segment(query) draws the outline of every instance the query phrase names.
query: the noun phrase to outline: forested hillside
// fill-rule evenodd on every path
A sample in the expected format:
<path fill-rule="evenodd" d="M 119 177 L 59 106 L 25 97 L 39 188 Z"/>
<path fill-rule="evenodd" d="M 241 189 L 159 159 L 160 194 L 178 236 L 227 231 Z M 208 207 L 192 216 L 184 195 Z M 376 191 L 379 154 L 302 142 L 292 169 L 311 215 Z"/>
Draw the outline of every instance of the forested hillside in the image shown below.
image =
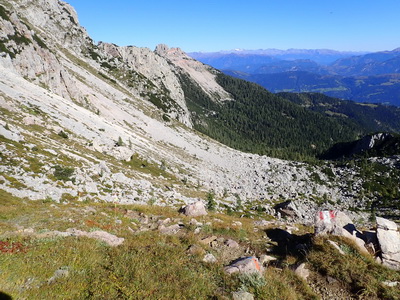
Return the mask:
<path fill-rule="evenodd" d="M 351 101 L 342 100 L 337 98 L 330 97 L 320 93 L 278 93 L 278 95 L 304 107 L 312 111 L 322 113 L 329 116 L 333 116 L 340 120 L 349 119 L 353 120 L 359 124 L 366 132 L 370 133 L 378 131 L 395 132 L 400 132 L 400 108 L 393 106 L 359 103 Z"/>
<path fill-rule="evenodd" d="M 332 98 L 319 94 L 273 94 L 256 84 L 228 76 L 221 73 L 217 77 L 218 83 L 231 94 L 234 100 L 217 103 L 213 101 L 194 84 L 187 79 L 182 77 L 186 100 L 193 116 L 195 128 L 217 140 L 234 148 L 244 151 L 287 159 L 300 160 L 307 159 L 318 155 L 336 143 L 354 140 L 370 132 L 377 131 L 385 131 L 398 132 L 400 128 L 399 119 L 400 111 L 382 106 L 367 106 Z"/>

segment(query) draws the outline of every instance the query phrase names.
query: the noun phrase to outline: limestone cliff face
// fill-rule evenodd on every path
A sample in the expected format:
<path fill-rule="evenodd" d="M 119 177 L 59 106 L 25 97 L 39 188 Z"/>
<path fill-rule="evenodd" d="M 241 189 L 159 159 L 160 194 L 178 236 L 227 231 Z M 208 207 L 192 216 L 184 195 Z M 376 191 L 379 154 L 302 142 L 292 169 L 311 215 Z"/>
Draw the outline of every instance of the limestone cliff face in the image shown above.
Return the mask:
<path fill-rule="evenodd" d="M 11 4 L 13 8 L 21 14 L 23 18 L 27 20 L 32 25 L 47 39 L 49 43 L 55 43 L 67 49 L 73 50 L 74 52 L 79 53 L 86 48 L 92 43 L 92 39 L 88 35 L 85 29 L 79 25 L 78 17 L 76 12 L 73 7 L 64 1 L 54 0 L 37 0 L 33 1 L 29 0 L 12 0 L 10 1 L 3 1 Z"/>
<path fill-rule="evenodd" d="M 67 99 L 74 99 L 78 102 L 82 102 L 83 96 L 75 87 L 75 80 L 62 61 L 62 52 L 58 51 L 61 47 L 79 52 L 92 42 L 83 28 L 78 25 L 76 13 L 70 5 L 55 0 L 47 1 L 43 0 L 35 1 L 19 0 L 21 1 L 1 1 L 4 12 L 10 17 L 0 18 L 0 37 L 3 48 L 3 53 L 0 65 L 12 67 L 12 70 L 30 81 L 42 86 L 55 93 Z"/>
<path fill-rule="evenodd" d="M 160 98 L 169 107 L 165 109 L 171 117 L 177 119 L 184 124 L 191 127 L 190 114 L 186 105 L 185 96 L 180 83 L 172 65 L 166 59 L 147 48 L 142 48 L 131 46 L 121 47 L 108 43 L 99 43 L 98 47 L 100 51 L 107 55 L 109 61 L 115 64 L 118 69 L 123 70 L 129 70 L 135 72 L 148 81 L 137 82 L 135 87 L 136 91 L 144 97 L 151 94 Z"/>

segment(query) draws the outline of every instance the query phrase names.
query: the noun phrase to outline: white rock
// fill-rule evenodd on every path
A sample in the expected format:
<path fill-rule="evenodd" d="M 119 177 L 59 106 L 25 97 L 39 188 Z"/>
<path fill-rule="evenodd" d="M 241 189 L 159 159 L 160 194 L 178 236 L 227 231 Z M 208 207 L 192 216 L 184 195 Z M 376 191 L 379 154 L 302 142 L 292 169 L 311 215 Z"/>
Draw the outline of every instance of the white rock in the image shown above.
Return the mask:
<path fill-rule="evenodd" d="M 217 261 L 217 260 L 213 254 L 209 253 L 205 255 L 203 259 L 204 262 L 209 263 L 216 263 Z"/>
<path fill-rule="evenodd" d="M 395 223 L 389 220 L 383 218 L 377 217 L 377 236 L 378 240 L 382 253 L 382 258 L 383 264 L 393 269 L 400 270 L 400 234 Z"/>
<path fill-rule="evenodd" d="M 204 203 L 201 201 L 197 201 L 197 202 L 190 204 L 187 205 L 180 210 L 187 216 L 190 216 L 195 217 L 200 216 L 207 215 L 207 212 Z"/>
<path fill-rule="evenodd" d="M 160 225 L 158 228 L 158 229 L 160 232 L 160 233 L 168 235 L 173 235 L 177 233 L 180 229 L 180 225 L 179 224 L 175 224 L 173 225 L 168 226 Z"/>
<path fill-rule="evenodd" d="M 310 273 L 310 271 L 306 268 L 306 264 L 305 263 L 301 263 L 295 270 L 295 274 L 305 280 L 309 277 Z"/>
<path fill-rule="evenodd" d="M 398 227 L 396 223 L 387 219 L 380 217 L 376 217 L 376 221 L 378 229 L 391 230 L 397 231 L 398 229 Z"/>
<path fill-rule="evenodd" d="M 259 259 L 260 263 L 265 266 L 267 264 L 271 261 L 273 261 L 277 260 L 277 258 L 272 256 L 266 255 L 261 255 Z"/>
<path fill-rule="evenodd" d="M 233 300 L 254 300 L 254 295 L 248 292 L 240 291 L 236 292 L 233 292 L 232 294 Z"/>
<path fill-rule="evenodd" d="M 229 274 L 235 273 L 237 272 L 246 274 L 257 273 L 261 274 L 264 272 L 264 268 L 257 258 L 253 256 L 249 257 L 247 257 L 238 259 L 232 263 L 228 266 L 224 268 L 225 272 Z"/>
<path fill-rule="evenodd" d="M 238 248 L 240 247 L 238 243 L 235 241 L 231 239 L 229 239 L 224 243 L 227 247 L 232 248 Z"/>

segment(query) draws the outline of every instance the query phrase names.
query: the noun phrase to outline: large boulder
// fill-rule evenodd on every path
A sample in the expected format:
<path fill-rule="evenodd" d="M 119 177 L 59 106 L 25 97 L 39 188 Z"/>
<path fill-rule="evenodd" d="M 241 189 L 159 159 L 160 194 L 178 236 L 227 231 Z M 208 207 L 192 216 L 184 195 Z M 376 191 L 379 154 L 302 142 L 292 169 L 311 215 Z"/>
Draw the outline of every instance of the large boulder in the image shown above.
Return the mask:
<path fill-rule="evenodd" d="M 315 225 L 314 227 L 316 235 L 323 234 L 332 234 L 339 229 L 345 228 L 349 233 L 353 234 L 354 231 L 356 231 L 355 227 L 352 221 L 345 213 L 338 211 L 319 211 L 315 217 Z"/>
<path fill-rule="evenodd" d="M 353 241 L 356 245 L 359 251 L 363 253 L 368 254 L 369 253 L 365 246 L 365 243 L 363 234 L 357 230 L 351 219 L 344 213 L 339 211 L 321 211 L 316 214 L 315 220 L 315 235 L 328 234 L 345 237 Z"/>
<path fill-rule="evenodd" d="M 377 236 L 379 244 L 381 249 L 382 259 L 382 263 L 388 267 L 396 270 L 400 270 L 400 234 L 397 226 L 395 222 L 380 217 L 376 217 L 377 227 Z"/>
<path fill-rule="evenodd" d="M 237 259 L 224 269 L 226 273 L 231 274 L 237 272 L 246 274 L 257 273 L 261 274 L 265 271 L 262 265 L 259 261 L 255 256 L 249 256 L 251 257 L 246 257 Z"/>
<path fill-rule="evenodd" d="M 180 212 L 181 212 L 187 216 L 190 216 L 195 217 L 200 216 L 207 215 L 206 207 L 202 201 L 197 201 L 197 202 L 190 204 L 187 205 L 181 208 Z"/>

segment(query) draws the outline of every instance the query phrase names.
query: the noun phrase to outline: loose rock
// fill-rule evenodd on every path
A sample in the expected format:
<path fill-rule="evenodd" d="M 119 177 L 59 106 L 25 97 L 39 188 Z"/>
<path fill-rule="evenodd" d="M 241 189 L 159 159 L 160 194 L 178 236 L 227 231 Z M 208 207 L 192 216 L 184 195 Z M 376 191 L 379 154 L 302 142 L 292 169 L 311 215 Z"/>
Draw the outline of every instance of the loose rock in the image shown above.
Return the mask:
<path fill-rule="evenodd" d="M 217 260 L 213 254 L 209 253 L 205 255 L 203 259 L 203 262 L 209 263 L 213 263 L 217 262 Z"/>
<path fill-rule="evenodd" d="M 204 238 L 201 240 L 200 241 L 201 244 L 206 245 L 210 245 L 213 241 L 217 240 L 217 237 L 216 236 L 212 236 L 210 237 Z"/>
<path fill-rule="evenodd" d="M 240 292 L 233 292 L 232 296 L 233 298 L 233 300 L 254 300 L 254 295 L 250 293 L 242 291 L 238 291 Z"/>
<path fill-rule="evenodd" d="M 305 280 L 307 280 L 308 276 L 310 275 L 310 271 L 306 268 L 306 264 L 305 263 L 301 263 L 295 270 L 295 274 Z"/>
<path fill-rule="evenodd" d="M 267 265 L 270 261 L 274 261 L 278 259 L 272 256 L 266 255 L 261 255 L 259 260 L 260 262 L 263 266 Z"/>
<path fill-rule="evenodd" d="M 262 266 L 257 258 L 253 256 L 249 256 L 251 257 L 240 258 L 235 261 L 231 264 L 229 266 L 225 267 L 225 272 L 229 274 L 231 274 L 237 272 L 246 274 L 257 273 L 262 274 L 264 270 L 263 266 Z"/>
<path fill-rule="evenodd" d="M 224 242 L 226 243 L 224 243 L 227 247 L 234 248 L 239 248 L 239 244 L 235 241 L 231 239 L 228 240 Z"/>
<path fill-rule="evenodd" d="M 124 238 L 120 238 L 114 235 L 104 231 L 98 230 L 99 231 L 87 232 L 75 229 L 68 229 L 67 232 L 72 234 L 74 236 L 84 236 L 100 240 L 104 242 L 110 246 L 116 246 L 120 245 L 124 242 Z"/>
<path fill-rule="evenodd" d="M 51 284 L 57 281 L 57 279 L 62 278 L 64 278 L 69 276 L 69 271 L 66 269 L 59 269 L 55 271 L 53 276 L 48 280 L 48 284 Z"/>
<path fill-rule="evenodd" d="M 163 225 L 160 225 L 158 229 L 159 229 L 160 233 L 168 235 L 172 235 L 178 233 L 179 229 L 180 231 L 180 226 L 179 224 L 175 224 L 173 225 L 167 226 L 167 227 Z"/>

